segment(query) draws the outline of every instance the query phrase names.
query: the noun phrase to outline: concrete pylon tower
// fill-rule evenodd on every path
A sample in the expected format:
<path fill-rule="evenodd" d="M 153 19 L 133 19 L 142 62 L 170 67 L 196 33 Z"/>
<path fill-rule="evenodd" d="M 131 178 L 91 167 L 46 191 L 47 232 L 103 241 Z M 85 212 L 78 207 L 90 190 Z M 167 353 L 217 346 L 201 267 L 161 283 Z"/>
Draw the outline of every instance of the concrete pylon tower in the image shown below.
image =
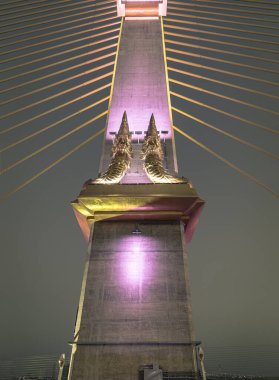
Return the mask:
<path fill-rule="evenodd" d="M 69 375 L 70 380 L 134 380 L 142 378 L 163 378 L 162 372 L 198 375 L 200 369 L 199 356 L 192 325 L 186 245 L 194 231 L 203 202 L 187 179 L 178 176 L 171 115 L 161 18 L 166 12 L 166 1 L 119 1 L 117 5 L 119 15 L 123 17 L 102 157 L 98 178 L 86 182 L 79 196 L 72 204 L 77 219 L 88 245 L 88 251 L 74 336 L 72 344 L 72 354 Z"/>

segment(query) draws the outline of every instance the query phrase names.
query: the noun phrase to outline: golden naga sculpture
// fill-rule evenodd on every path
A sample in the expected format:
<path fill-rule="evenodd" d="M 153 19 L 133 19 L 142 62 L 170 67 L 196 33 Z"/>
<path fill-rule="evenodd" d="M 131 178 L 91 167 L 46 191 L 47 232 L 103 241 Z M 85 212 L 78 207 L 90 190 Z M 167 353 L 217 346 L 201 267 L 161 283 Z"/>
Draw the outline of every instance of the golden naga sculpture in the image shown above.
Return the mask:
<path fill-rule="evenodd" d="M 117 134 L 114 140 L 112 150 L 112 158 L 109 166 L 106 172 L 101 175 L 97 179 L 92 182 L 95 184 L 118 184 L 123 177 L 130 166 L 132 155 L 132 149 L 131 136 L 128 124 L 126 111 L 125 110 L 122 120 L 121 125 Z"/>
<path fill-rule="evenodd" d="M 188 179 L 176 177 L 168 173 L 168 171 L 164 168 L 163 163 L 164 154 L 163 151 L 158 133 L 155 122 L 154 115 L 152 114 L 149 125 L 148 130 L 143 143 L 141 153 L 141 157 L 144 161 L 144 168 L 148 176 L 153 183 L 188 183 Z"/>

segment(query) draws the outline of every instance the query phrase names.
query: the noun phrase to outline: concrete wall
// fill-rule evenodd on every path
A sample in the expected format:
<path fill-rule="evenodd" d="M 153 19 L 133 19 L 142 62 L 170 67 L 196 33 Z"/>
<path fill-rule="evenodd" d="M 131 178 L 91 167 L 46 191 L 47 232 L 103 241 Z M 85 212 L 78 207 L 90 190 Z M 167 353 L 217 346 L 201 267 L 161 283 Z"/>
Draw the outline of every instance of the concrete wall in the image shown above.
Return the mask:
<path fill-rule="evenodd" d="M 193 346 L 189 345 L 194 340 L 191 317 L 190 295 L 188 281 L 187 259 L 180 222 L 143 222 L 139 226 L 142 232 L 139 236 L 132 233 L 135 228 L 135 222 L 99 222 L 95 224 L 92 240 L 92 247 L 88 257 L 88 269 L 85 280 L 84 299 L 80 306 L 80 314 L 77 328 L 78 334 L 78 344 L 73 363 L 72 379 L 117 380 L 137 380 L 139 366 L 155 362 L 165 370 L 174 371 L 194 371 Z"/>
<path fill-rule="evenodd" d="M 105 171 L 109 164 L 113 136 L 111 132 L 117 132 L 120 126 L 123 113 L 126 109 L 130 130 L 133 134 L 133 143 L 134 157 L 131 169 L 123 179 L 121 183 L 149 183 L 150 181 L 143 172 L 142 166 L 142 162 L 139 158 L 140 145 L 143 140 L 145 131 L 147 130 L 151 114 L 154 113 L 157 127 L 161 137 L 165 140 L 166 154 L 166 164 L 170 172 L 174 173 L 176 165 L 176 159 L 173 149 L 173 134 L 170 116 L 162 36 L 161 29 L 161 21 L 159 20 L 146 20 L 124 21 L 119 51 L 112 99 L 107 122 L 107 128 L 100 168 L 101 172 Z M 134 134 L 139 131 L 142 134 Z M 167 132 L 162 135 L 161 131 Z"/>
<path fill-rule="evenodd" d="M 156 363 L 166 371 L 195 372 L 194 346 L 188 278 L 187 255 L 184 240 L 184 231 L 179 221 L 165 221 L 159 220 L 151 222 L 141 220 L 139 226 L 142 233 L 138 235 L 132 233 L 135 228 L 135 222 L 109 221 L 96 222 L 93 228 L 87 262 L 84 275 L 75 336 L 70 374 L 71 380 L 138 380 L 138 369 L 145 364 Z M 176 169 L 176 160 L 173 143 L 173 134 L 170 116 L 161 26 L 160 20 L 124 21 L 120 46 L 112 99 L 108 120 L 100 171 L 105 171 L 109 165 L 113 134 L 118 131 L 124 110 L 126 110 L 130 129 L 133 134 L 133 150 L 134 156 L 131 167 L 122 180 L 121 184 L 136 183 L 150 183 L 143 169 L 142 162 L 139 157 L 144 134 L 148 127 L 150 116 L 154 113 L 158 131 L 160 132 L 165 153 L 165 166 L 172 174 Z"/>

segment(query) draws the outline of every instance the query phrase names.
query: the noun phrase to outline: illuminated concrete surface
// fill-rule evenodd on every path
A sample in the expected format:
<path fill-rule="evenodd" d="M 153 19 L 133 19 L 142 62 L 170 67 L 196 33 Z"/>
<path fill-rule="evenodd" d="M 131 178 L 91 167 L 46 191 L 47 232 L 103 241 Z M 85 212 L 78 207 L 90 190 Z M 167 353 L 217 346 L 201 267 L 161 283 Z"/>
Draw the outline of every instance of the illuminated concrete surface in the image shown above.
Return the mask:
<path fill-rule="evenodd" d="M 161 24 L 160 20 L 124 21 L 119 51 L 112 99 L 108 119 L 105 145 L 100 167 L 101 172 L 106 169 L 110 161 L 110 154 L 113 136 L 119 129 L 123 113 L 126 109 L 130 132 L 132 132 L 134 157 L 131 168 L 120 183 L 151 183 L 142 169 L 142 162 L 139 158 L 139 154 L 144 136 L 144 133 L 148 127 L 151 114 L 154 113 L 157 127 L 161 137 L 165 154 L 165 165 L 172 174 L 175 170 L 176 164 L 175 157 L 173 153 L 173 133 L 171 125 L 164 57 Z"/>
<path fill-rule="evenodd" d="M 111 159 L 112 141 L 119 128 L 124 110 L 126 111 L 132 138 L 133 157 L 131 166 L 118 185 L 100 185 L 90 181 L 86 182 L 77 200 L 72 203 L 79 225 L 89 245 L 76 324 L 69 378 L 75 380 L 137 380 L 140 368 L 144 365 L 153 363 L 158 365 L 165 371 L 197 373 L 196 346 L 192 323 L 186 244 L 194 231 L 203 203 L 190 184 L 153 184 L 145 173 L 140 155 L 143 139 L 153 112 L 164 150 L 164 166 L 171 173 L 176 173 L 176 162 L 162 38 L 161 20 L 124 21 L 115 75 L 112 99 L 107 122 L 107 127 L 100 167 L 102 173 L 107 169 Z"/>
<path fill-rule="evenodd" d="M 194 347 L 190 343 L 194 341 L 191 318 L 191 306 L 188 288 L 187 257 L 183 240 L 184 230 L 179 221 L 160 222 L 142 221 L 139 226 L 142 233 L 138 235 L 132 233 L 135 228 L 135 222 L 99 222 L 95 224 L 91 249 L 88 256 L 87 268 L 85 276 L 86 286 L 82 297 L 78 319 L 78 342 L 72 375 L 72 379 L 118 379 L 133 380 L 137 379 L 139 366 L 154 362 L 170 371 L 194 371 Z"/>

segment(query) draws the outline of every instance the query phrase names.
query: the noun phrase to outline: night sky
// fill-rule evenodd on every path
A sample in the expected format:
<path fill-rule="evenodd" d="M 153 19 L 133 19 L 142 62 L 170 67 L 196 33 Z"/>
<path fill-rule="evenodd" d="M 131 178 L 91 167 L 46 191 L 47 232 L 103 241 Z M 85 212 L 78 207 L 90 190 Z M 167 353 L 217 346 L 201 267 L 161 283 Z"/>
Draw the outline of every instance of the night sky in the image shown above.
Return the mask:
<path fill-rule="evenodd" d="M 202 341 L 211 371 L 278 374 L 279 336 L 278 270 L 279 266 L 278 243 L 278 199 L 176 132 L 175 137 L 180 174 L 190 179 L 206 203 L 197 230 L 189 247 L 190 275 L 194 320 L 197 340 Z M 86 246 L 70 205 L 86 180 L 97 176 L 103 138 L 100 136 L 1 203 L 1 266 L 0 360 L 30 355 L 70 352 L 67 343 L 72 339 L 86 253 Z M 109 94 L 109 87 L 96 94 L 84 95 L 110 82 L 110 76 L 97 82 L 86 82 L 112 70 L 113 65 L 90 73 L 100 64 L 90 60 L 115 51 L 115 46 L 96 53 L 94 49 L 117 43 L 117 38 L 97 45 L 83 46 L 101 39 L 117 36 L 117 31 L 95 38 L 91 35 L 120 27 L 118 18 L 97 23 L 97 20 L 116 16 L 113 7 L 103 11 L 113 13 L 90 19 L 104 1 L 70 1 L 41 1 L 1 2 L 1 41 L 7 54 L 0 57 L 5 61 L 1 68 L 1 85 L 1 103 L 13 98 L 20 97 L 1 107 L 4 115 L 22 108 L 27 108 L 1 120 L 1 131 L 30 119 L 34 119 L 1 136 L 1 148 L 6 146 L 62 119 L 67 118 L 56 126 L 2 153 L 0 165 L 4 168 L 47 144 L 107 109 L 107 101 L 74 116 L 70 116 Z M 216 82 L 169 71 L 169 77 L 187 83 L 188 88 L 172 83 L 171 90 L 192 99 L 274 130 L 278 129 L 278 25 L 279 5 L 276 0 L 264 1 L 233 0 L 218 2 L 188 0 L 183 2 L 184 13 L 170 8 L 182 6 L 169 1 L 169 13 L 178 12 L 183 16 L 168 15 L 165 25 L 174 25 L 168 18 L 183 19 L 192 24 L 174 24 L 194 29 L 185 31 L 165 28 L 167 32 L 184 33 L 184 38 L 165 35 L 166 39 L 222 50 L 221 52 L 167 43 L 167 47 L 202 56 L 188 56 L 168 51 L 167 56 L 187 61 L 187 65 L 169 61 L 169 66 L 211 79 Z M 193 137 L 252 175 L 271 188 L 278 191 L 278 164 L 275 160 L 197 122 L 174 112 L 174 124 Z M 278 138 L 276 134 L 191 102 L 172 97 L 172 104 L 199 119 L 273 153 L 278 155 Z M 39 172 L 104 126 L 104 117 L 64 139 L 1 176 L 1 195 L 5 194 Z M 239 47 L 201 40 L 203 38 L 243 45 Z M 271 110 L 273 114 L 251 106 L 241 104 L 238 100 Z M 255 56 L 255 59 L 236 55 L 229 55 L 224 51 Z M 108 26 L 94 32 L 93 27 L 118 22 L 113 26 Z M 211 60 L 203 56 L 235 62 L 240 65 Z M 217 96 L 193 88 L 193 86 L 222 95 Z M 52 112 L 47 112 L 72 100 L 77 100 Z M 99 62 L 104 63 L 113 62 L 114 55 Z M 224 33 L 235 37 L 213 35 L 207 32 Z M 237 37 L 260 40 L 265 42 L 251 42 Z M 219 19 L 219 21 L 205 20 L 197 16 Z M 258 66 L 263 70 L 249 68 L 242 65 Z M 197 65 L 208 66 L 217 70 L 208 70 Z M 224 85 L 215 81 L 230 83 L 234 86 Z M 238 28 L 244 31 L 233 31 L 228 28 Z M 114 5 L 111 0 L 105 6 Z M 223 9 L 211 9 L 212 5 Z M 272 50 L 268 52 L 252 48 Z M 5 90 L 29 82 L 11 90 Z M 238 102 L 223 98 L 235 98 Z M 245 87 L 249 92 L 235 86 Z M 69 69 L 59 74 L 54 72 Z M 74 36 L 68 34 L 83 32 Z M 86 37 L 84 41 L 74 41 Z"/>

